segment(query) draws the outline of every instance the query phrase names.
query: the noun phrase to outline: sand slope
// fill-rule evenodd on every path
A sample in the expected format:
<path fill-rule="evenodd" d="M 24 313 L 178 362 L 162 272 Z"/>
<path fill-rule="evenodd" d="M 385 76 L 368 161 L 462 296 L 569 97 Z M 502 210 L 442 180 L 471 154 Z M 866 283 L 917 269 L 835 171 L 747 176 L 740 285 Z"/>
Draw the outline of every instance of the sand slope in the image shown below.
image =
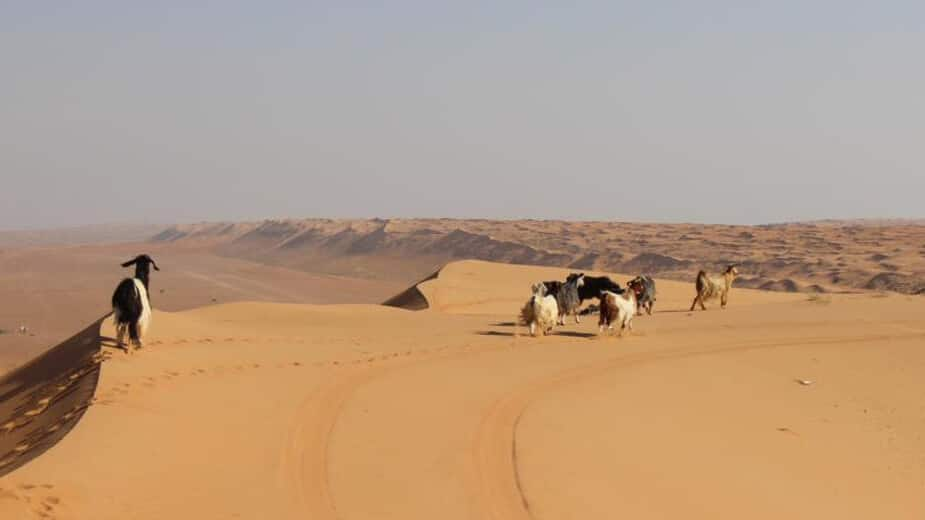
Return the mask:
<path fill-rule="evenodd" d="M 512 321 L 531 281 L 564 277 L 566 270 L 467 262 L 453 263 L 419 286 L 432 308 L 417 312 L 379 306 L 236 303 L 174 313 L 155 312 L 151 345 L 134 356 L 117 353 L 103 364 L 95 401 L 71 433 L 45 454 L 0 479 L 0 518 L 314 518 L 318 519 L 717 518 L 918 518 L 925 514 L 925 401 L 922 300 L 915 297 L 828 296 L 811 302 L 806 296 L 735 290 L 726 311 L 686 312 L 693 294 L 689 284 L 660 282 L 655 316 L 638 318 L 635 335 L 598 339 L 593 316 L 548 338 L 528 338 Z"/>

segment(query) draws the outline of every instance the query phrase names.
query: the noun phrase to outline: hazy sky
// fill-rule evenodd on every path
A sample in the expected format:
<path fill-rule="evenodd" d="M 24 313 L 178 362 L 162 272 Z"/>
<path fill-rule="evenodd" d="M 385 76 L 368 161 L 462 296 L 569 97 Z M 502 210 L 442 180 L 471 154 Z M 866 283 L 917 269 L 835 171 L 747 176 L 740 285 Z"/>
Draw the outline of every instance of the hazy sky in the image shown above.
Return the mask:
<path fill-rule="evenodd" d="M 594 219 L 752 223 L 837 217 L 925 217 L 925 2 L 790 1 L 486 2 L 391 1 L 387 2 L 98 1 L 54 2 L 0 0 L 0 229 L 44 227 L 130 220 L 160 222 L 278 217 L 408 217 L 421 216 Z"/>

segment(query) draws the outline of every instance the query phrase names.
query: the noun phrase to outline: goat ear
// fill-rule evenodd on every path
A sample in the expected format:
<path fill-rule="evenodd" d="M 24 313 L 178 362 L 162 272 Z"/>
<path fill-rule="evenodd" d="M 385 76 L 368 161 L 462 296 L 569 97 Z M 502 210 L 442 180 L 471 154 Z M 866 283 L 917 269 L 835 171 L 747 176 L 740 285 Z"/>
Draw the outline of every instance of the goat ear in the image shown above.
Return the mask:
<path fill-rule="evenodd" d="M 122 267 L 128 267 L 136 263 L 137 262 L 137 258 L 135 258 L 133 259 L 121 264 Z"/>

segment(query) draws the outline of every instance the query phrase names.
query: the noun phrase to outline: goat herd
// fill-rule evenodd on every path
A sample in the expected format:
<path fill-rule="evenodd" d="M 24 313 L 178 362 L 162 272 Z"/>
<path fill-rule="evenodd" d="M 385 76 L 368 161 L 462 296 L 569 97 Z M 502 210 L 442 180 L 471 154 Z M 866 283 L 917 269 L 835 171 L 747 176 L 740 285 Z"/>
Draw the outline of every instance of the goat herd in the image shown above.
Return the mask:
<path fill-rule="evenodd" d="M 521 309 L 520 320 L 523 325 L 527 325 L 532 336 L 538 333 L 546 335 L 557 325 L 565 325 L 566 316 L 574 315 L 576 323 L 580 323 L 580 315 L 594 310 L 593 304 L 585 311 L 580 311 L 581 304 L 586 300 L 596 298 L 600 301 L 597 309 L 599 313 L 599 330 L 601 334 L 618 326 L 620 335 L 626 329 L 632 331 L 632 318 L 644 311 L 650 316 L 656 300 L 655 282 L 649 275 L 640 275 L 627 282 L 625 289 L 608 277 L 587 276 L 583 273 L 571 273 L 564 282 L 548 281 L 536 283 L 532 287 L 532 296 Z M 738 273 L 736 265 L 729 265 L 721 276 L 711 276 L 701 269 L 695 281 L 696 295 L 690 309 L 692 312 L 698 303 L 706 311 L 705 301 L 717 298 L 721 299 L 721 307 L 725 308 L 731 286 Z"/>
<path fill-rule="evenodd" d="M 557 325 L 565 325 L 566 318 L 571 315 L 580 324 L 580 314 L 594 311 L 593 304 L 585 311 L 579 310 L 585 300 L 598 298 L 599 326 L 600 332 L 611 331 L 618 325 L 620 335 L 626 329 L 632 330 L 632 320 L 635 315 L 644 312 L 651 315 L 656 299 L 655 281 L 649 275 L 640 275 L 627 282 L 625 289 L 608 277 L 587 276 L 583 273 L 571 273 L 564 282 L 556 281 L 539 282 L 532 286 L 532 295 L 522 309 L 520 317 L 522 324 L 529 326 L 530 334 L 534 336 L 538 333 L 546 335 Z M 112 297 L 113 318 L 116 328 L 118 345 L 131 351 L 131 345 L 125 343 L 126 333 L 136 349 L 142 347 L 142 341 L 151 319 L 149 288 L 150 267 L 160 270 L 150 255 L 142 254 L 127 262 L 122 267 L 135 266 L 135 277 L 121 280 Z M 725 308 L 731 286 L 738 272 L 734 265 L 729 265 L 721 276 L 711 276 L 702 270 L 698 273 L 695 284 L 697 293 L 690 310 L 698 304 L 705 310 L 704 301 L 716 298 L 721 299 L 721 306 Z"/>

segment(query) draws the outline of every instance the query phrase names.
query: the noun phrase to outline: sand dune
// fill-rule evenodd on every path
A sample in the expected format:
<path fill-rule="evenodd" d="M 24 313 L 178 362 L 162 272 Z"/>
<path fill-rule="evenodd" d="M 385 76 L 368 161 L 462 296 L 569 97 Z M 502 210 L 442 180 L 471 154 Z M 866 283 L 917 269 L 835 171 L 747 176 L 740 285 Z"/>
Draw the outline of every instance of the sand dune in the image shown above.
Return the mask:
<path fill-rule="evenodd" d="M 416 312 L 383 306 L 234 303 L 175 312 L 156 311 L 149 346 L 131 357 L 117 352 L 102 365 L 93 405 L 69 434 L 48 451 L 0 479 L 0 518 L 315 518 L 320 519 L 715 518 L 917 518 L 925 514 L 925 443 L 922 411 L 925 327 L 920 298 L 906 296 L 826 295 L 822 297 L 735 289 L 726 311 L 686 312 L 693 296 L 690 284 L 660 280 L 656 314 L 637 318 L 635 334 L 622 338 L 597 338 L 594 316 L 546 338 L 529 338 L 513 320 L 531 281 L 564 277 L 567 270 L 468 261 L 449 264 L 438 276 L 417 285 L 430 309 Z M 50 407 L 37 414 L 53 425 L 62 409 Z"/>

